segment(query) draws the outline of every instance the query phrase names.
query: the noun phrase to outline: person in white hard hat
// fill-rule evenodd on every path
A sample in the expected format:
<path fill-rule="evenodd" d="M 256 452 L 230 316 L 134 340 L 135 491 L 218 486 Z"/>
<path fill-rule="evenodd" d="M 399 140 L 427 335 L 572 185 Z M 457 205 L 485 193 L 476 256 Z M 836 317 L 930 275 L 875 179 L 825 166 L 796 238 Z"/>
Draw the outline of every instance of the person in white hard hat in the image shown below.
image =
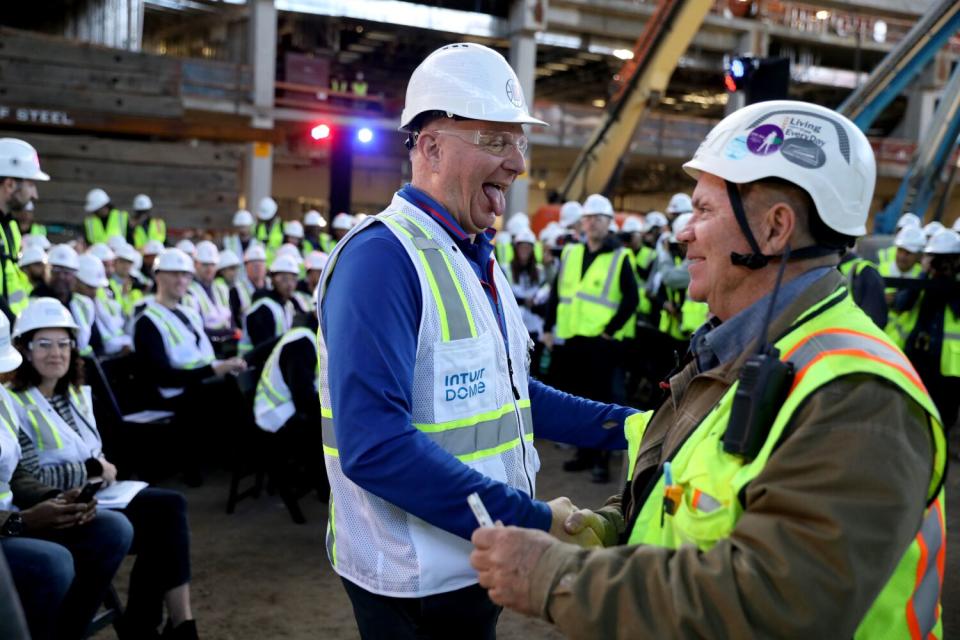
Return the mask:
<path fill-rule="evenodd" d="M 156 259 L 165 249 L 162 243 L 155 241 L 148 241 L 141 251 L 143 258 L 143 264 L 141 269 L 144 275 L 152 280 L 153 277 L 153 267 Z"/>
<path fill-rule="evenodd" d="M 80 487 L 65 489 L 54 482 L 59 475 L 40 471 L 39 456 L 58 448 L 86 449 L 94 460 L 100 444 L 88 444 L 68 427 L 59 441 L 45 441 L 45 450 L 39 452 L 33 441 L 40 433 L 52 435 L 47 429 L 55 409 L 26 413 L 6 387 L 0 387 L 0 481 L 6 489 L 0 496 L 0 546 L 9 566 L 31 635 L 15 636 L 42 639 L 86 637 L 89 624 L 103 602 L 114 575 L 131 547 L 134 532 L 127 518 L 118 512 L 97 509 L 97 499 L 79 503 Z M 26 358 L 11 344 L 10 326 L 5 317 L 0 317 L 0 372 L 23 378 L 22 369 L 34 371 L 33 362 L 55 366 L 71 376 L 78 376 L 79 368 L 71 334 L 76 327 L 68 310 L 51 298 L 33 298 L 17 321 L 16 339 Z M 64 389 L 49 388 L 40 401 L 49 404 L 64 396 Z M 86 467 L 79 464 L 72 475 L 86 478 Z M 92 417 L 88 403 L 84 415 Z M 65 402 L 68 412 L 73 403 Z"/>
<path fill-rule="evenodd" d="M 36 182 L 47 181 L 51 178 L 41 170 L 37 152 L 29 143 L 13 138 L 0 138 L 0 226 L 4 230 L 0 235 L 0 309 L 11 322 L 26 305 L 28 294 L 24 286 L 25 280 L 16 262 L 20 253 L 20 230 L 13 215 L 39 199 Z"/>
<path fill-rule="evenodd" d="M 545 279 L 543 267 L 537 262 L 535 254 L 536 237 L 529 227 L 515 228 L 512 236 L 513 252 L 512 260 L 502 267 L 506 275 L 519 308 L 523 322 L 534 344 L 530 362 L 530 374 L 540 378 L 540 363 L 544 346 L 541 340 L 544 328 L 544 312 L 549 295 L 549 286 Z"/>
<path fill-rule="evenodd" d="M 922 271 L 921 261 L 926 243 L 926 237 L 919 225 L 908 224 L 901 227 L 894 240 L 894 258 L 892 262 L 883 260 L 879 263 L 878 270 L 881 276 L 885 278 L 903 278 L 916 279 L 921 275 Z M 885 291 L 886 300 L 888 307 L 893 304 L 897 289 L 889 286 Z M 890 315 L 891 319 L 896 315 L 895 311 L 890 307 Z"/>
<path fill-rule="evenodd" d="M 495 255 L 501 268 L 506 269 L 512 263 L 514 256 L 513 249 L 514 237 L 523 230 L 530 228 L 529 216 L 524 212 L 515 212 L 504 225 L 504 229 L 495 236 Z"/>
<path fill-rule="evenodd" d="M 79 256 L 71 246 L 63 244 L 53 246 L 48 255 L 49 269 L 47 283 L 36 286 L 31 293 L 31 298 L 41 298 L 48 297 L 56 299 L 71 312 L 78 327 L 76 338 L 79 353 L 85 356 L 103 352 L 103 346 L 96 320 L 96 305 L 91 298 L 76 293 L 78 271 L 80 267 Z"/>
<path fill-rule="evenodd" d="M 923 226 L 923 230 L 928 240 L 929 240 L 940 231 L 945 228 L 941 222 L 937 221 L 932 221 Z"/>
<path fill-rule="evenodd" d="M 269 256 L 283 244 L 283 220 L 277 215 L 278 205 L 272 197 L 263 197 L 257 205 L 257 220 L 254 237 L 266 248 Z"/>
<path fill-rule="evenodd" d="M 161 243 L 166 243 L 166 222 L 153 214 L 153 202 L 147 194 L 138 194 L 133 201 L 133 223 L 125 239 L 138 250 L 142 249 L 150 240 L 155 240 Z"/>
<path fill-rule="evenodd" d="M 897 270 L 895 264 L 899 247 L 895 244 L 878 250 L 878 260 L 877 258 L 878 271 L 885 276 Z M 915 214 L 911 212 L 905 212 L 898 220 L 895 227 L 898 236 L 904 227 L 914 227 L 921 230 L 922 224 L 921 219 Z M 890 303 L 888 289 L 888 304 Z"/>
<path fill-rule="evenodd" d="M 460 43 L 440 47 L 419 65 L 408 82 L 401 122 L 412 167 L 412 183 L 401 188 L 383 212 L 363 220 L 338 242 L 319 285 L 321 389 L 324 451 L 335 511 L 328 537 L 330 559 L 352 602 L 361 637 L 494 637 L 497 613 L 468 564 L 466 540 L 477 524 L 466 501 L 469 494 L 477 493 L 495 520 L 553 530 L 572 506 L 565 498 L 548 504 L 532 498 L 537 465 L 530 412 L 537 415 L 537 436 L 589 446 L 623 446 L 621 425 L 631 410 L 592 403 L 560 393 L 527 376 L 528 334 L 506 278 L 491 257 L 493 228 L 506 207 L 505 192 L 526 167 L 524 157 L 528 142 L 522 125 L 544 125 L 529 113 L 518 78 L 502 55 L 480 44 Z M 473 425 L 461 437 L 452 438 L 451 424 Z M 400 612 L 408 609 L 420 612 L 416 621 Z M 608 420 L 615 428 L 600 428 Z"/>
<path fill-rule="evenodd" d="M 318 284 L 323 270 L 327 263 L 329 258 L 327 254 L 319 251 L 311 251 L 305 258 L 304 265 L 306 272 L 305 277 L 298 282 L 298 291 L 313 296 Z"/>
<path fill-rule="evenodd" d="M 238 256 L 242 256 L 253 240 L 253 230 L 255 222 L 253 215 L 249 211 L 241 209 L 235 212 L 232 221 L 233 233 L 225 236 L 223 240 L 223 248 L 233 251 Z"/>
<path fill-rule="evenodd" d="M 581 221 L 583 214 L 583 206 L 578 201 L 568 201 L 561 206 L 559 217 L 559 223 L 579 241 L 582 231 L 582 226 Z"/>
<path fill-rule="evenodd" d="M 31 291 L 36 287 L 46 282 L 48 265 L 46 251 L 39 246 L 24 247 L 18 265 L 26 278 L 28 282 L 28 290 Z"/>
<path fill-rule="evenodd" d="M 255 293 L 252 303 L 244 315 L 242 324 L 243 334 L 239 346 L 239 353 L 243 355 L 280 337 L 291 328 L 294 317 L 299 313 L 306 313 L 310 310 L 303 307 L 295 295 L 297 282 L 300 272 L 300 267 L 296 258 L 288 254 L 278 254 L 270 266 L 269 271 L 271 289 L 261 289 Z"/>
<path fill-rule="evenodd" d="M 231 324 L 235 329 L 240 326 L 233 312 L 231 301 L 231 290 L 238 281 L 238 275 L 241 265 L 240 259 L 231 249 L 226 249 L 220 252 L 219 261 L 217 267 L 217 274 L 214 280 L 212 288 L 214 301 L 221 307 L 227 309 L 230 314 Z"/>
<path fill-rule="evenodd" d="M 585 242 L 566 245 L 562 253 L 558 279 L 554 285 L 546 308 L 544 343 L 548 349 L 554 350 L 554 338 L 560 338 L 564 343 L 553 355 L 554 383 L 564 391 L 600 402 L 612 402 L 615 396 L 614 383 L 615 372 L 621 364 L 620 355 L 625 341 L 633 337 L 635 330 L 635 316 L 639 298 L 631 251 L 621 246 L 615 235 L 608 232 L 615 215 L 611 201 L 601 194 L 592 194 L 584 201 L 581 220 Z M 590 469 L 594 483 L 609 482 L 609 453 L 599 448 L 579 448 L 574 458 L 564 463 L 564 470 L 572 472 Z"/>
<path fill-rule="evenodd" d="M 333 241 L 330 235 L 323 230 L 327 227 L 327 222 L 324 216 L 315 210 L 309 210 L 304 215 L 303 223 L 304 229 L 304 239 L 303 250 L 305 255 L 315 251 L 329 253 L 333 247 Z"/>
<path fill-rule="evenodd" d="M 347 213 L 342 212 L 334 216 L 331 226 L 332 232 L 332 237 L 334 245 L 342 239 L 353 227 L 355 223 L 354 217 Z"/>
<path fill-rule="evenodd" d="M 189 256 L 194 259 L 196 258 L 196 244 L 192 240 L 188 238 L 184 238 L 177 242 L 176 248 Z"/>
<path fill-rule="evenodd" d="M 693 210 L 691 197 L 685 193 L 676 193 L 671 198 L 665 210 L 665 212 L 671 223 L 680 215 L 686 213 L 691 213 Z"/>
<path fill-rule="evenodd" d="M 267 279 L 266 252 L 261 244 L 252 244 L 243 254 L 244 269 L 242 277 L 238 277 L 230 292 L 230 306 L 234 319 L 235 325 L 240 329 L 243 325 L 243 317 L 252 304 L 254 296 L 258 291 L 270 287 Z"/>
<path fill-rule="evenodd" d="M 43 237 L 47 237 L 47 230 L 45 226 L 36 222 L 35 217 L 36 208 L 35 201 L 31 200 L 25 204 L 22 208 L 13 210 L 12 214 L 17 224 L 18 230 L 21 236 L 33 235 Z"/>
<path fill-rule="evenodd" d="M 205 330 L 210 337 L 222 338 L 228 335 L 232 336 L 234 327 L 229 305 L 223 306 L 218 303 L 214 294 L 214 282 L 220 261 L 220 253 L 215 244 L 209 241 L 205 240 L 198 243 L 196 252 L 194 277 L 182 304 L 193 307 L 202 319 Z"/>
<path fill-rule="evenodd" d="M 128 319 L 132 318 L 134 310 L 143 298 L 147 290 L 146 285 L 138 280 L 134 274 L 142 258 L 138 251 L 131 245 L 125 242 L 117 248 L 113 274 L 110 278 L 111 282 L 110 286 L 114 293 L 114 299 L 119 302 L 124 314 Z"/>
<path fill-rule="evenodd" d="M 87 313 L 92 306 L 94 310 L 94 324 L 93 333 L 100 338 L 90 343 L 96 356 L 126 355 L 132 348 L 132 338 L 125 333 L 126 320 L 119 302 L 104 293 L 109 284 L 102 260 L 90 251 L 79 256 L 74 299 L 70 306 L 75 307 L 76 298 L 78 300 Z"/>
<path fill-rule="evenodd" d="M 283 243 L 284 245 L 289 244 L 294 246 L 298 249 L 298 253 L 302 251 L 304 236 L 304 228 L 301 222 L 296 220 L 284 222 L 283 231 L 284 236 Z"/>
<path fill-rule="evenodd" d="M 128 212 L 114 208 L 109 195 L 103 189 L 95 188 L 88 192 L 85 199 L 84 210 L 87 214 L 83 221 L 86 244 L 91 245 L 99 243 L 106 243 L 110 237 L 116 235 L 126 238 L 128 231 L 129 216 Z"/>
<path fill-rule="evenodd" d="M 561 251 L 561 239 L 565 234 L 564 228 L 557 222 L 551 221 L 538 233 L 538 238 L 542 251 L 541 264 L 544 271 L 544 278 L 546 283 L 552 284 L 556 276 L 559 265 L 559 258 Z"/>
<path fill-rule="evenodd" d="M 586 552 L 560 544 L 539 532 L 505 527 L 480 528 L 474 535 L 473 563 L 494 601 L 528 615 L 543 616 L 572 638 L 671 637 L 679 634 L 716 638 L 797 637 L 939 637 L 941 567 L 928 559 L 944 556 L 945 531 L 942 507 L 946 448 L 936 409 L 902 353 L 852 300 L 836 267 L 839 251 L 864 235 L 876 177 L 875 157 L 865 134 L 842 114 L 815 104 L 777 99 L 740 108 L 717 124 L 683 168 L 697 180 L 692 221 L 678 234 L 690 263 L 690 298 L 707 302 L 714 317 L 696 333 L 682 369 L 665 382 L 667 401 L 627 435 L 630 449 L 626 491 L 599 512 L 581 511 L 567 520 L 571 530 L 592 527 L 610 548 Z"/>
<path fill-rule="evenodd" d="M 48 238 L 44 235 L 27 234 L 27 235 L 22 236 L 21 243 L 21 248 L 25 250 L 25 249 L 36 246 L 47 252 L 52 245 Z"/>

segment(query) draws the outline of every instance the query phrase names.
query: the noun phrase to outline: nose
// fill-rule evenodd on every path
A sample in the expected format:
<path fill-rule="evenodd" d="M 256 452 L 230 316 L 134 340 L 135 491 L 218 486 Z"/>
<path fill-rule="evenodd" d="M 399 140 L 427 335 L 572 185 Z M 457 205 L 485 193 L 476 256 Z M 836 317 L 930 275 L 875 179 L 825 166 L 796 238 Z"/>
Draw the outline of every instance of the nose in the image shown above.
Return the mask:
<path fill-rule="evenodd" d="M 516 145 L 512 145 L 509 153 L 502 164 L 504 169 L 518 175 L 524 174 L 525 169 L 525 157 L 519 150 Z"/>
<path fill-rule="evenodd" d="M 692 221 L 686 225 L 676 236 L 678 242 L 685 244 L 688 244 L 696 239 L 694 231 L 695 227 L 695 223 Z"/>

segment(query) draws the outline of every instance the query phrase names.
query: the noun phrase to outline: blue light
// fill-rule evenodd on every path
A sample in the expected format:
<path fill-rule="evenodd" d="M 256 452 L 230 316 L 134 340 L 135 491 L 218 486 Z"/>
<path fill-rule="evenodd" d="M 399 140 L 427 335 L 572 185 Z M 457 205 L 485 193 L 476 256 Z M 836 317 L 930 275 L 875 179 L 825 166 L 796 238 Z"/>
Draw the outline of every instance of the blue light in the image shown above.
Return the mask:
<path fill-rule="evenodd" d="M 743 61 L 738 58 L 734 58 L 730 65 L 730 70 L 732 74 L 735 78 L 740 78 L 744 77 L 745 69 Z"/>
<path fill-rule="evenodd" d="M 364 127 L 358 130 L 357 134 L 357 138 L 361 143 L 366 144 L 372 141 L 374 136 L 373 132 L 370 128 Z"/>

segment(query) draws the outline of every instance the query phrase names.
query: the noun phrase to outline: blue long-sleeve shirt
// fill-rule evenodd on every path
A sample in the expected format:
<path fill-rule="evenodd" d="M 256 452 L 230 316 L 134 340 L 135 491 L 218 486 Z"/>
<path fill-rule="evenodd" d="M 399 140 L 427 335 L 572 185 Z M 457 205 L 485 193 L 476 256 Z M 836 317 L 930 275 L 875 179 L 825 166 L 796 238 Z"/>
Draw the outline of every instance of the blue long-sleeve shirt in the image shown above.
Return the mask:
<path fill-rule="evenodd" d="M 321 307 L 321 324 L 328 352 L 329 386 L 341 467 L 346 476 L 359 486 L 435 526 L 468 539 L 477 525 L 465 497 L 477 491 L 493 518 L 507 524 L 548 530 L 551 522 L 550 507 L 519 490 L 485 476 L 457 460 L 412 426 L 412 391 L 422 299 L 417 273 L 400 241 L 383 224 L 375 224 L 352 239 L 342 250 Z M 625 449 L 622 422 L 635 410 L 574 397 L 531 379 L 529 388 L 532 416 L 538 437 L 596 448 Z M 399 194 L 439 221 L 472 265 L 503 328 L 500 295 L 511 295 L 510 291 L 497 291 L 493 283 L 490 258 L 492 231 L 472 240 L 438 202 L 408 185 Z M 617 428 L 602 428 L 614 422 Z"/>

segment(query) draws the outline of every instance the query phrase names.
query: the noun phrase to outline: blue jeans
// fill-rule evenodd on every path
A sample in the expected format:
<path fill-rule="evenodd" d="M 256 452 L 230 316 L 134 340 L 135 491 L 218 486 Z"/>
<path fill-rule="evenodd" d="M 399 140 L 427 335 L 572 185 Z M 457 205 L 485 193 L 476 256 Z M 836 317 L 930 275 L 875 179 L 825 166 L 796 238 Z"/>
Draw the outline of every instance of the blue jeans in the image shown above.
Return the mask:
<path fill-rule="evenodd" d="M 87 627 L 102 602 L 114 575 L 129 549 L 133 538 L 133 528 L 123 514 L 101 510 L 92 521 L 84 526 L 38 532 L 21 537 L 0 538 L 0 544 L 6 556 L 34 640 L 53 638 L 68 640 L 83 638 Z"/>

